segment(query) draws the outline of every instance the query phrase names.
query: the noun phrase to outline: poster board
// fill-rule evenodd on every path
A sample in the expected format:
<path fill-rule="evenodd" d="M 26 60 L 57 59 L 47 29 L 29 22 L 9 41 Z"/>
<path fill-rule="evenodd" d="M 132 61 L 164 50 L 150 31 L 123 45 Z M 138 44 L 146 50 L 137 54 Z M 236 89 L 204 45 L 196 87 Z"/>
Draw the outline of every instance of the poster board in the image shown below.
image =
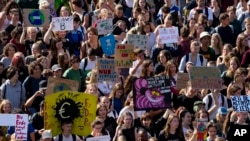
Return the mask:
<path fill-rule="evenodd" d="M 107 59 L 99 58 L 97 59 L 98 73 L 98 81 L 114 81 L 116 80 L 116 76 L 115 61 L 114 59 Z"/>
<path fill-rule="evenodd" d="M 198 119 L 197 122 L 197 128 L 196 126 L 197 130 L 197 141 L 205 141 L 207 137 L 207 128 L 208 122 L 202 119 Z"/>
<path fill-rule="evenodd" d="M 26 114 L 0 114 L 0 126 L 15 126 L 15 139 L 18 140 L 27 140 L 28 128 L 28 115 Z"/>
<path fill-rule="evenodd" d="M 78 91 L 79 87 L 79 82 L 75 80 L 72 80 L 60 78 L 49 77 L 48 79 L 46 93 L 45 97 L 46 96 L 47 96 L 54 93 L 61 91 L 67 90 L 74 91 Z"/>
<path fill-rule="evenodd" d="M 178 72 L 177 75 L 176 87 L 177 89 L 181 89 L 186 88 L 187 84 L 187 83 L 189 80 L 189 74 L 187 73 L 182 73 Z"/>
<path fill-rule="evenodd" d="M 106 135 L 104 136 L 100 136 L 96 137 L 86 138 L 86 141 L 110 141 L 111 139 L 110 140 L 110 135 Z"/>
<path fill-rule="evenodd" d="M 128 34 L 127 44 L 131 44 L 134 45 L 134 48 L 140 48 L 144 50 L 145 50 L 147 49 L 148 37 L 147 35 L 142 35 L 132 34 Z"/>
<path fill-rule="evenodd" d="M 52 31 L 68 31 L 73 30 L 73 17 L 71 16 L 67 17 L 53 17 L 52 19 L 52 23 L 54 24 L 54 28 L 53 26 Z"/>
<path fill-rule="evenodd" d="M 164 42 L 164 44 L 169 43 L 176 43 L 178 42 L 179 34 L 178 27 L 172 27 L 168 28 L 159 28 L 159 35 L 160 41 L 163 45 Z"/>
<path fill-rule="evenodd" d="M 102 49 L 104 54 L 108 56 L 114 55 L 115 51 L 116 42 L 115 38 L 113 34 L 111 34 L 100 38 L 100 41 Z"/>
<path fill-rule="evenodd" d="M 49 9 L 44 9 L 42 10 L 38 9 L 23 9 L 24 16 L 24 20 L 25 26 L 30 27 L 38 27 L 49 26 L 50 22 L 50 13 Z"/>
<path fill-rule="evenodd" d="M 192 88 L 197 89 L 218 89 L 218 90 L 222 89 L 222 81 L 220 75 L 220 70 L 216 67 L 192 67 L 190 70 L 189 76 L 191 83 Z"/>
<path fill-rule="evenodd" d="M 231 96 L 231 100 L 232 106 L 234 111 L 240 111 L 238 112 L 247 111 L 249 112 L 250 110 L 250 96 L 246 95 L 242 95 L 240 96 Z"/>
<path fill-rule="evenodd" d="M 118 68 L 128 68 L 132 67 L 134 55 L 134 46 L 131 44 L 117 44 L 115 50 L 115 67 Z"/>
<path fill-rule="evenodd" d="M 133 85 L 134 108 L 135 110 L 139 110 L 158 109 L 162 109 L 171 107 L 171 99 L 170 84 L 170 80 L 168 76 L 154 76 L 156 77 L 142 78 L 138 78 L 134 80 Z"/>
<path fill-rule="evenodd" d="M 105 35 L 111 33 L 113 30 L 113 19 L 111 18 L 107 18 L 109 19 L 103 19 L 105 20 L 101 19 L 97 20 L 97 25 L 98 35 Z"/>
<path fill-rule="evenodd" d="M 93 120 L 94 120 L 96 116 L 97 98 L 96 96 L 79 92 L 71 91 L 62 91 L 50 95 L 45 97 L 45 122 L 44 122 L 46 130 L 51 129 L 52 131 L 52 135 L 55 136 L 61 133 L 62 132 L 61 128 L 61 124 L 60 121 L 65 120 L 72 120 L 73 122 L 72 133 L 75 134 L 82 136 L 85 136 L 91 133 L 91 129 L 90 125 Z"/>

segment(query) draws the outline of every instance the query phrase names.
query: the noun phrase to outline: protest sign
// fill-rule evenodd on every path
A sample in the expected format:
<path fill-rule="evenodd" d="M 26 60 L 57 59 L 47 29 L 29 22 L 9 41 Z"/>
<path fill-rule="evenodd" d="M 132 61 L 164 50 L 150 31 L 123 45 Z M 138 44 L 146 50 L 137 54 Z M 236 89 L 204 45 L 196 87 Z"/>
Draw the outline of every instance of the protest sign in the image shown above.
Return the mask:
<path fill-rule="evenodd" d="M 25 26 L 30 27 L 28 26 L 35 27 L 40 27 L 49 26 L 50 22 L 50 13 L 49 9 L 23 9 L 24 17 L 24 22 Z"/>
<path fill-rule="evenodd" d="M 190 70 L 189 77 L 191 81 L 191 84 L 192 88 L 197 89 L 218 89 L 218 90 L 222 89 L 222 81 L 220 75 L 220 70 L 216 67 L 192 67 Z"/>
<path fill-rule="evenodd" d="M 187 73 L 180 73 L 178 72 L 177 76 L 176 87 L 177 89 L 181 89 L 186 88 L 187 84 L 187 83 L 189 80 L 189 74 Z"/>
<path fill-rule="evenodd" d="M 107 18 L 109 19 L 103 19 L 105 20 L 101 19 L 97 20 L 97 25 L 98 35 L 103 35 L 111 33 L 113 29 L 113 19 L 111 18 Z"/>
<path fill-rule="evenodd" d="M 132 67 L 133 60 L 134 56 L 134 51 L 133 53 L 134 47 L 135 46 L 128 44 L 117 44 L 115 50 L 115 67 L 118 68 L 128 68 Z"/>
<path fill-rule="evenodd" d="M 106 59 L 98 58 L 97 62 L 98 70 L 98 81 L 115 81 L 116 79 L 115 63 L 114 59 Z"/>
<path fill-rule="evenodd" d="M 178 41 L 179 35 L 178 28 L 176 27 L 170 27 L 168 28 L 159 28 L 159 35 L 160 41 L 163 45 L 164 42 L 164 44 L 169 43 L 177 43 Z"/>
<path fill-rule="evenodd" d="M 54 93 L 61 91 L 67 90 L 74 91 L 78 91 L 79 87 L 79 82 L 75 80 L 72 80 L 60 78 L 49 77 L 48 80 L 46 92 L 46 95 L 44 96 L 47 96 Z"/>
<path fill-rule="evenodd" d="M 130 44 L 134 45 L 134 48 L 140 48 L 144 50 L 148 49 L 147 48 L 148 36 L 146 35 L 129 34 L 128 35 L 127 43 Z"/>
<path fill-rule="evenodd" d="M 162 109 L 171 107 L 171 99 L 170 84 L 170 80 L 168 76 L 154 76 L 156 77 L 142 78 L 138 78 L 134 80 L 133 87 L 134 106 L 135 110 L 139 110 L 156 109 Z"/>
<path fill-rule="evenodd" d="M 74 134 L 80 135 L 81 136 L 85 136 L 91 133 L 91 128 L 90 126 L 92 121 L 95 119 L 96 115 L 97 97 L 93 95 L 83 93 L 79 92 L 69 91 L 62 91 L 55 93 L 45 97 L 45 118 L 44 116 L 45 122 L 44 121 L 45 127 L 46 130 L 51 129 L 52 131 L 52 135 L 54 136 L 59 134 L 62 132 L 61 127 L 61 121 L 69 121 L 69 120 L 73 121 L 72 132 Z"/>
<path fill-rule="evenodd" d="M 86 138 L 86 141 L 110 141 L 110 135 L 106 135 L 104 136 L 100 136 L 96 137 Z"/>
<path fill-rule="evenodd" d="M 207 126 L 208 122 L 203 119 L 198 119 L 197 122 L 197 141 L 205 141 L 207 137 Z"/>
<path fill-rule="evenodd" d="M 250 96 L 246 95 L 241 95 L 243 96 L 231 96 L 231 100 L 232 106 L 234 111 L 248 111 L 249 113 L 250 109 Z"/>
<path fill-rule="evenodd" d="M 68 31 L 73 30 L 73 17 L 71 16 L 67 17 L 54 17 L 52 18 L 52 22 L 54 26 L 52 29 L 52 31 Z"/>
<path fill-rule="evenodd" d="M 115 49 L 116 43 L 115 38 L 113 34 L 111 34 L 100 38 L 100 41 L 102 49 L 105 55 L 109 56 L 114 55 L 115 51 Z"/>
<path fill-rule="evenodd" d="M 0 126 L 15 126 L 15 139 L 18 140 L 27 140 L 28 128 L 28 115 L 26 114 L 0 114 Z"/>

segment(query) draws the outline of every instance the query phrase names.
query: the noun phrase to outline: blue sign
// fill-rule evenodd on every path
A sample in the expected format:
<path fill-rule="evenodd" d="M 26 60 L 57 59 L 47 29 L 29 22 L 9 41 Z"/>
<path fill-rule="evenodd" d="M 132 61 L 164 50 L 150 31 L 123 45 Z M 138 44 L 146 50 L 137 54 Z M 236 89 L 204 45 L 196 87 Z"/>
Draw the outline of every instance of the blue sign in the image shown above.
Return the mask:
<path fill-rule="evenodd" d="M 28 16 L 29 21 L 32 25 L 37 26 L 42 25 L 43 24 L 45 20 L 45 16 L 43 12 L 39 10 L 34 10 L 30 12 Z"/>
<path fill-rule="evenodd" d="M 116 42 L 115 38 L 113 34 L 111 34 L 100 38 L 100 41 L 102 49 L 105 55 L 109 56 L 114 55 L 115 51 Z"/>

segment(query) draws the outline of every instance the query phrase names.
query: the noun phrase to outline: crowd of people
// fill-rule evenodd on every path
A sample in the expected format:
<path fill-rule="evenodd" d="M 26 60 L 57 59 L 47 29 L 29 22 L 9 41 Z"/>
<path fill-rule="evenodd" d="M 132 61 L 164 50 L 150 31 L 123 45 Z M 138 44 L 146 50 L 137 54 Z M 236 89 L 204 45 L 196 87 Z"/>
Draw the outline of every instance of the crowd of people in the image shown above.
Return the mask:
<path fill-rule="evenodd" d="M 202 120 L 207 123 L 204 141 L 216 141 L 233 140 L 229 134 L 233 125 L 250 125 L 250 116 L 247 111 L 233 112 L 231 96 L 250 95 L 250 73 L 249 69 L 250 55 L 250 1 L 246 0 L 122 0 L 16 0 L 5 0 L 0 2 L 0 52 L 1 56 L 0 67 L 0 114 L 25 113 L 29 115 L 29 119 L 27 141 L 41 140 L 48 141 L 79 141 L 86 140 L 91 137 L 96 137 L 108 135 L 112 141 L 197 141 L 198 132 L 197 121 Z M 84 137 L 71 133 L 73 122 L 69 120 L 60 121 L 63 133 L 53 137 L 50 129 L 44 129 L 44 100 L 48 77 L 61 78 L 79 81 L 79 87 L 78 91 L 97 96 L 98 100 L 96 118 L 90 125 L 92 130 L 90 134 Z M 97 25 L 97 20 L 103 20 L 113 18 L 113 31 L 108 34 L 113 34 L 117 43 L 126 45 L 129 34 L 146 35 L 148 39 L 146 50 L 138 48 L 134 50 L 135 58 L 131 68 L 115 69 L 117 75 L 115 81 L 97 81 L 97 58 L 115 59 L 113 55 L 105 55 L 99 40 L 103 35 L 98 34 Z M 150 109 L 143 111 L 134 110 L 133 81 L 137 78 L 145 78 L 152 77 L 164 74 L 170 78 L 171 102 L 172 107 L 165 109 Z M 199 67 L 216 67 L 220 70 L 223 87 L 219 89 L 193 89 L 190 80 L 183 89 L 176 89 L 176 83 L 179 73 L 189 73 L 192 66 Z M 51 17 L 73 17 L 73 31 L 53 31 L 54 24 L 52 21 L 49 26 L 37 27 L 27 27 L 24 18 L 23 9 L 49 9 Z M 170 28 L 178 27 L 179 37 L 177 43 L 162 43 L 159 31 L 160 28 Z M 8 127 L 0 126 L 0 141 L 15 140 L 15 131 L 13 126 Z"/>

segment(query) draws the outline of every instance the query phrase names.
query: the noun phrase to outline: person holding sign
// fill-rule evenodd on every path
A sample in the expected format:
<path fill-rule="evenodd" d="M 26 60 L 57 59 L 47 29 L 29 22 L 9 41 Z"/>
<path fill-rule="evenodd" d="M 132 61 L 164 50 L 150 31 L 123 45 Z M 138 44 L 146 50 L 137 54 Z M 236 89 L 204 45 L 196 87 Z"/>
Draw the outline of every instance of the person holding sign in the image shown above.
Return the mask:
<path fill-rule="evenodd" d="M 140 75 L 140 74 L 142 68 L 142 64 L 145 58 L 144 55 L 144 50 L 140 49 L 136 49 L 135 51 L 134 49 L 134 53 L 136 57 L 136 59 L 137 60 L 133 61 L 133 65 L 132 66 L 129 70 L 129 74 L 134 76 L 139 77 Z"/>
<path fill-rule="evenodd" d="M 88 141 L 88 138 L 97 137 L 108 135 L 109 137 L 109 133 L 105 130 L 103 130 L 107 132 L 104 133 L 102 132 L 104 127 L 103 126 L 103 122 L 97 119 L 95 120 L 91 123 L 91 126 L 92 130 L 91 134 L 86 136 L 84 140 L 84 141 Z"/>

